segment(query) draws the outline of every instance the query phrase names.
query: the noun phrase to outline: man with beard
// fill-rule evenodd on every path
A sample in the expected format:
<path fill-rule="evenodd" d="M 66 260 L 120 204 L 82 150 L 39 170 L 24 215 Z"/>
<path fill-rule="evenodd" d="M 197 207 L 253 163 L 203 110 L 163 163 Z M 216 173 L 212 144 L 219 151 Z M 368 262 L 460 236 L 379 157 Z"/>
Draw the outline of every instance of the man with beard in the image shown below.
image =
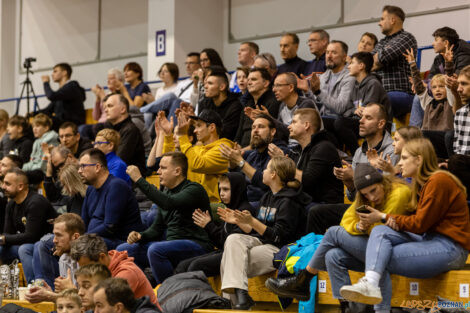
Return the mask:
<path fill-rule="evenodd" d="M 138 231 L 142 231 L 144 227 L 141 220 L 139 208 L 134 193 L 125 181 L 109 174 L 106 157 L 103 152 L 98 149 L 90 149 L 83 152 L 80 158 L 78 171 L 82 178 L 83 182 L 89 186 L 87 190 L 82 209 L 82 218 L 85 224 L 88 233 L 95 233 L 103 238 L 109 250 L 113 249 L 118 245 L 125 242 L 129 233 L 134 230 Z"/>
<path fill-rule="evenodd" d="M 85 226 L 83 221 L 79 215 L 72 213 L 65 213 L 55 218 L 53 224 L 53 241 L 54 249 L 50 250 L 40 250 L 39 264 L 34 263 L 34 274 L 36 280 L 43 279 L 47 285 L 43 287 L 37 286 L 31 287 L 25 297 L 29 302 L 34 303 L 45 301 L 55 301 L 59 292 L 69 288 L 75 288 L 76 283 L 75 278 L 75 273 L 78 268 L 78 263 L 70 257 L 71 243 L 85 233 Z M 51 290 L 54 288 L 55 292 Z"/>
<path fill-rule="evenodd" d="M 57 213 L 45 198 L 29 189 L 29 183 L 25 172 L 17 168 L 13 168 L 7 172 L 4 178 L 2 188 L 6 196 L 11 199 L 7 205 L 5 217 L 5 225 L 3 233 L 0 237 L 0 257 L 3 264 L 7 264 L 17 258 L 19 258 L 22 264 L 26 278 L 29 284 L 34 278 L 32 264 L 32 259 L 34 244 L 37 241 L 45 234 L 51 231 L 52 227 L 47 221 L 56 217 Z"/>
<path fill-rule="evenodd" d="M 317 104 L 321 106 L 320 110 L 325 128 L 336 136 L 338 143 L 342 143 L 341 136 L 342 132 L 345 132 L 345 123 L 344 119 L 353 116 L 354 112 L 354 106 L 351 100 L 351 94 L 355 83 L 355 79 L 349 75 L 349 72 L 346 66 L 346 59 L 348 50 L 348 46 L 342 41 L 332 40 L 327 47 L 326 56 L 326 61 L 327 71 L 318 78 L 316 75 L 313 75 L 311 81 L 311 89 Z M 349 130 L 346 126 L 346 131 Z"/>
<path fill-rule="evenodd" d="M 374 55 L 374 65 L 371 71 L 376 71 L 381 76 L 384 87 L 388 94 L 392 108 L 394 117 L 401 118 L 411 111 L 411 107 L 413 99 L 413 94 L 409 77 L 411 76 L 409 64 L 403 54 L 408 50 L 413 50 L 414 55 L 416 55 L 417 47 L 417 42 L 414 36 L 403 29 L 403 25 L 405 18 L 405 14 L 401 8 L 395 6 L 387 5 L 383 8 L 382 16 L 379 25 L 385 37 L 379 41 L 372 52 Z"/>
<path fill-rule="evenodd" d="M 260 113 L 255 119 L 252 126 L 250 145 L 252 150 L 247 151 L 242 155 L 241 149 L 233 149 L 221 144 L 220 149 L 222 156 L 230 161 L 230 167 L 233 169 L 237 168 L 244 173 L 247 178 L 251 183 L 247 187 L 248 201 L 253 202 L 259 201 L 262 195 L 267 192 L 269 188 L 263 183 L 263 172 L 271 158 L 268 152 L 268 145 L 273 142 L 276 131 L 275 121 L 269 115 Z M 288 150 L 284 143 L 279 140 L 275 140 L 275 144 L 279 146 L 285 154 Z"/>

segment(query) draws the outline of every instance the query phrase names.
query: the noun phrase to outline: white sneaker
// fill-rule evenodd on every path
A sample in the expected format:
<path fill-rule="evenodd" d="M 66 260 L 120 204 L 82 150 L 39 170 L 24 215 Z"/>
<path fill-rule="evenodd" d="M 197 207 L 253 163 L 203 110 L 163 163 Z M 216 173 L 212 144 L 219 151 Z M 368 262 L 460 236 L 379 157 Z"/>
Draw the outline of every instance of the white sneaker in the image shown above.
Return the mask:
<path fill-rule="evenodd" d="M 343 298 L 350 301 L 367 304 L 373 305 L 378 304 L 382 301 L 381 291 L 379 287 L 376 287 L 369 283 L 365 277 L 362 277 L 356 284 L 348 286 L 344 286 L 340 289 L 340 293 Z"/>

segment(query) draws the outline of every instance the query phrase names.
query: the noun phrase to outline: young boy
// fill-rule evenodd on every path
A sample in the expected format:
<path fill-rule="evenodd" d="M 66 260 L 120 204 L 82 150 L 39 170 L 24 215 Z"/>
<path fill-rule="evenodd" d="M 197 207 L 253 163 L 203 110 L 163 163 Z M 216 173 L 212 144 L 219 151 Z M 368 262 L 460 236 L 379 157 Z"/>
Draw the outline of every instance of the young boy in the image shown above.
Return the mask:
<path fill-rule="evenodd" d="M 82 304 L 81 298 L 80 298 L 76 289 L 66 289 L 58 295 L 56 301 L 57 313 L 83 313 Z"/>
<path fill-rule="evenodd" d="M 34 136 L 36 139 L 33 144 L 29 162 L 25 163 L 23 166 L 23 170 L 25 171 L 42 170 L 45 174 L 47 165 L 47 161 L 43 159 L 44 155 L 42 148 L 42 144 L 58 146 L 58 135 L 55 131 L 51 130 L 52 124 L 52 120 L 46 114 L 40 113 L 34 117 L 32 124 Z"/>
<path fill-rule="evenodd" d="M 231 233 L 244 233 L 244 224 L 238 225 L 234 223 L 233 210 L 240 210 L 238 211 L 248 210 L 253 213 L 254 210 L 248 201 L 245 176 L 241 173 L 237 172 L 230 172 L 222 175 L 219 179 L 219 194 L 222 201 L 226 208 L 218 207 L 218 213 L 223 222 L 212 220 L 210 212 L 203 212 L 198 208 L 193 214 L 193 220 L 195 224 L 205 229 L 213 243 L 217 246 L 218 250 L 209 253 L 204 255 L 181 261 L 174 272 L 178 273 L 202 270 L 207 277 L 220 275 L 220 264 L 225 240 Z"/>
<path fill-rule="evenodd" d="M 423 82 L 415 61 L 413 53 L 410 51 L 405 54 L 410 66 L 412 77 L 414 90 L 419 99 L 421 107 L 424 112 L 421 129 L 424 136 L 428 138 L 432 143 L 439 158 L 447 159 L 452 151 L 452 147 L 446 147 L 445 139 L 446 133 L 453 132 L 454 115 L 451 103 L 455 102 L 452 92 L 447 92 L 445 79 L 445 75 L 441 74 L 437 74 L 432 77 L 430 84 L 432 95 L 429 95 L 427 86 Z M 453 72 L 453 63 L 451 54 L 444 54 L 446 75 L 451 76 Z"/>
<path fill-rule="evenodd" d="M 12 142 L 11 150 L 9 154 L 13 154 L 18 155 L 23 163 L 27 163 L 30 159 L 30 154 L 31 156 L 33 142 L 26 134 L 28 133 L 29 127 L 28 121 L 22 116 L 15 115 L 10 118 L 8 122 L 7 131 Z"/>
<path fill-rule="evenodd" d="M 91 311 L 94 309 L 93 294 L 94 289 L 97 284 L 101 281 L 111 277 L 111 274 L 109 270 L 105 265 L 98 263 L 92 263 L 79 268 L 75 274 L 75 276 L 78 286 L 78 294 L 81 300 L 82 304 L 82 308 L 86 311 Z"/>
<path fill-rule="evenodd" d="M 120 143 L 120 134 L 115 130 L 106 128 L 98 132 L 95 139 L 94 147 L 102 151 L 106 156 L 107 164 L 110 174 L 116 177 L 120 178 L 124 180 L 131 186 L 131 182 L 130 178 L 126 172 L 127 165 L 116 153 Z"/>

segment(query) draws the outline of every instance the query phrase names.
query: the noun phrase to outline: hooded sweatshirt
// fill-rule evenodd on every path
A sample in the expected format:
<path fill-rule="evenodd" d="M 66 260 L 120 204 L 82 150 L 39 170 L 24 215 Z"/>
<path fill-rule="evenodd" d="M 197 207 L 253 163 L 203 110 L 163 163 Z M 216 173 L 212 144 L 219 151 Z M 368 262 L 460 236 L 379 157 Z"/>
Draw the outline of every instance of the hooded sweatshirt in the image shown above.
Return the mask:
<path fill-rule="evenodd" d="M 31 153 L 32 151 L 33 141 L 26 135 L 23 136 L 12 141 L 13 143 L 10 150 L 9 154 L 14 154 L 18 156 L 19 156 L 23 163 L 25 163 L 29 162 Z"/>
<path fill-rule="evenodd" d="M 254 208 L 249 204 L 247 196 L 247 187 L 245 177 L 242 173 L 236 172 L 231 172 L 226 174 L 230 182 L 231 194 L 231 198 L 230 203 L 224 205 L 231 209 L 242 211 L 247 210 L 254 214 Z M 245 233 L 236 225 L 223 222 L 218 223 L 213 220 L 211 220 L 204 229 L 206 230 L 210 238 L 217 248 L 223 249 L 226 238 L 233 233 Z"/>
<path fill-rule="evenodd" d="M 239 125 L 240 117 L 242 113 L 242 106 L 239 100 L 238 95 L 229 92 L 226 99 L 218 106 L 215 105 L 214 101 L 210 98 L 205 97 L 199 105 L 198 112 L 201 112 L 205 109 L 213 110 L 219 114 L 222 119 L 223 124 L 221 132 L 221 138 L 227 138 L 230 140 L 234 140 Z"/>
<path fill-rule="evenodd" d="M 201 184 L 207 192 L 211 203 L 215 203 L 220 202 L 218 190 L 218 177 L 222 174 L 228 172 L 229 164 L 228 160 L 221 156 L 219 148 L 221 144 L 223 144 L 231 148 L 233 147 L 233 142 L 225 138 L 219 139 L 207 145 L 199 145 L 193 146 L 189 140 L 188 135 L 183 135 L 178 138 L 180 145 L 180 150 L 185 154 L 188 159 L 188 166 L 191 171 L 202 174 L 201 179 Z"/>
<path fill-rule="evenodd" d="M 130 287 L 133 291 L 136 298 L 148 296 L 153 304 L 157 303 L 157 299 L 150 283 L 142 271 L 134 262 L 134 257 L 128 257 L 127 251 L 120 252 L 115 250 L 112 250 L 107 252 L 111 259 L 108 267 L 113 277 L 123 278 L 127 281 Z"/>
<path fill-rule="evenodd" d="M 356 108 L 360 106 L 365 106 L 370 103 L 378 103 L 383 105 L 386 109 L 389 120 L 393 117 L 391 107 L 388 96 L 382 84 L 380 77 L 375 74 L 369 74 L 359 83 L 356 81 L 353 89 L 351 93 L 351 99 Z"/>
<path fill-rule="evenodd" d="M 470 43 L 468 43 L 464 40 L 460 39 L 457 43 L 452 50 L 453 50 L 453 60 L 454 64 L 453 71 L 459 75 L 461 69 L 470 64 Z M 444 58 L 441 54 L 437 54 L 433 62 L 433 64 L 430 70 L 430 74 L 429 78 L 437 74 L 445 74 L 445 62 Z"/>
<path fill-rule="evenodd" d="M 49 82 L 44 82 L 44 88 L 46 96 L 51 102 L 47 107 L 38 113 L 44 113 L 50 116 L 56 115 L 54 116 L 62 121 L 69 121 L 74 123 L 77 125 L 85 124 L 85 115 L 84 102 L 86 98 L 85 91 L 79 84 L 77 81 L 69 81 L 56 91 L 53 91 L 50 86 Z"/>
<path fill-rule="evenodd" d="M 44 156 L 41 146 L 42 143 L 46 143 L 50 145 L 58 146 L 58 135 L 55 131 L 51 130 L 42 135 L 41 137 L 36 139 L 33 144 L 30 159 L 30 161 L 24 164 L 22 169 L 25 171 L 39 170 L 46 171 L 47 162 L 42 160 L 43 154 Z"/>
<path fill-rule="evenodd" d="M 271 244 L 280 247 L 293 242 L 302 236 L 305 228 L 306 214 L 306 207 L 311 201 L 311 197 L 302 191 L 302 188 L 296 189 L 288 187 L 284 187 L 274 195 L 271 190 L 264 195 L 260 201 L 260 206 L 257 219 L 267 226 L 263 235 L 255 234 L 253 236 L 257 237 L 265 244 Z"/>

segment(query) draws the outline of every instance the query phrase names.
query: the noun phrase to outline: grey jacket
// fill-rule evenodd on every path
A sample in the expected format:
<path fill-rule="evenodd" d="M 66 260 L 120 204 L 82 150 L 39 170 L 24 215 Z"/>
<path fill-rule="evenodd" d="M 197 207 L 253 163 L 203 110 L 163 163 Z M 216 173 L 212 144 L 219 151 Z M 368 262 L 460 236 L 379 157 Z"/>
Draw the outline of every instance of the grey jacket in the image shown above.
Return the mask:
<path fill-rule="evenodd" d="M 355 78 L 349 75 L 349 71 L 345 65 L 333 87 L 331 88 L 330 93 L 328 87 L 333 75 L 332 71 L 329 69 L 324 73 L 320 75 L 320 87 L 321 92 L 316 96 L 316 103 L 321 107 L 320 111 L 322 115 L 334 115 L 348 117 L 352 116 L 355 110 L 354 106 L 351 100 L 351 93 L 355 84 Z"/>
<path fill-rule="evenodd" d="M 399 158 L 398 155 L 394 154 L 394 148 L 392 144 L 393 140 L 390 135 L 388 131 L 385 131 L 383 139 L 381 143 L 379 143 L 380 147 L 375 147 L 379 156 L 383 151 L 383 155 L 384 159 L 387 155 L 389 155 L 394 166 L 397 163 Z M 356 165 L 360 163 L 369 163 L 368 159 L 366 154 L 368 147 L 367 141 L 364 141 L 362 145 L 356 150 L 352 162 L 352 166 L 355 170 Z"/>

